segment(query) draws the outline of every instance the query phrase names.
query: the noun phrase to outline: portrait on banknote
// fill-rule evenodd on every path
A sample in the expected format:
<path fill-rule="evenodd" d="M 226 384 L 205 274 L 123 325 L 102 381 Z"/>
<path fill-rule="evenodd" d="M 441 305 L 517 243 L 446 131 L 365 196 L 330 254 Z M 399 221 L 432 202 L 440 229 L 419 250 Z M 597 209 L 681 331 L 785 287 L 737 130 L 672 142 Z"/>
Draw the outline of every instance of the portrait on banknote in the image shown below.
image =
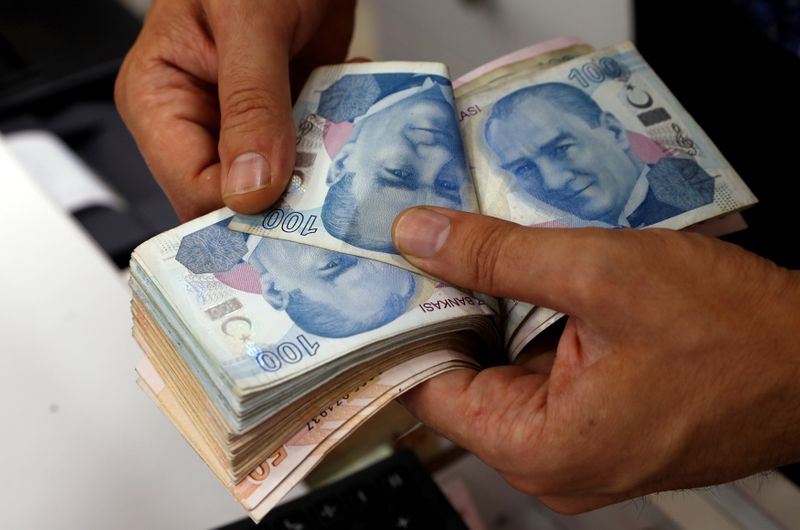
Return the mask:
<path fill-rule="evenodd" d="M 408 311 L 421 287 L 421 278 L 410 271 L 372 260 L 293 242 L 268 238 L 260 238 L 248 261 L 258 273 L 264 298 L 276 310 L 285 311 L 298 327 L 317 336 L 336 338 L 351 336 L 386 325 Z"/>
<path fill-rule="evenodd" d="M 713 202 L 715 187 L 714 179 L 693 158 L 665 156 L 649 164 L 640 158 L 631 141 L 631 133 L 614 114 L 605 110 L 589 95 L 579 88 L 565 83 L 550 82 L 522 87 L 504 96 L 495 103 L 483 127 L 484 148 L 498 170 L 509 179 L 511 190 L 534 204 L 553 208 L 577 219 L 576 224 L 597 224 L 618 227 L 642 227 L 662 221 Z"/>
<path fill-rule="evenodd" d="M 349 136 L 333 157 L 326 179 L 328 190 L 322 207 L 321 218 L 327 231 L 336 238 L 354 246 L 370 250 L 396 253 L 390 238 L 391 224 L 398 213 L 407 207 L 423 204 L 460 209 L 465 205 L 469 180 L 464 153 L 457 124 L 450 81 L 439 76 L 407 74 L 363 74 L 344 76 L 322 92 L 318 113 L 332 122 L 350 121 L 354 124 Z"/>
<path fill-rule="evenodd" d="M 176 259 L 191 272 L 197 274 L 213 274 L 216 281 L 243 292 L 260 292 L 265 302 L 276 311 L 284 312 L 299 329 L 320 337 L 336 338 L 349 337 L 387 325 L 418 304 L 425 288 L 421 277 L 409 271 L 379 262 L 299 243 L 244 234 L 228 230 L 224 227 L 229 218 L 184 237 Z"/>

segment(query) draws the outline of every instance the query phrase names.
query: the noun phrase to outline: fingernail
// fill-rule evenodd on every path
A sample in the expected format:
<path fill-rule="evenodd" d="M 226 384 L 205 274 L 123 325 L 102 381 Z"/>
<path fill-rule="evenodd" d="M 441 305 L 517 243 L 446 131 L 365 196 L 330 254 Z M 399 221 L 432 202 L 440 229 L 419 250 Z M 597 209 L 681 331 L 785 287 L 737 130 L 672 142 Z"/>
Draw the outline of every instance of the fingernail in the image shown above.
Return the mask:
<path fill-rule="evenodd" d="M 450 229 L 450 222 L 449 218 L 434 211 L 426 208 L 415 208 L 401 214 L 396 222 L 394 230 L 394 241 L 397 248 L 401 253 L 422 258 L 432 257 L 439 252 L 448 237 Z"/>
<path fill-rule="evenodd" d="M 235 160 L 230 169 L 224 184 L 223 196 L 236 195 L 255 191 L 263 188 L 269 185 L 270 181 L 270 167 L 268 161 L 258 153 L 249 152 L 239 155 Z"/>

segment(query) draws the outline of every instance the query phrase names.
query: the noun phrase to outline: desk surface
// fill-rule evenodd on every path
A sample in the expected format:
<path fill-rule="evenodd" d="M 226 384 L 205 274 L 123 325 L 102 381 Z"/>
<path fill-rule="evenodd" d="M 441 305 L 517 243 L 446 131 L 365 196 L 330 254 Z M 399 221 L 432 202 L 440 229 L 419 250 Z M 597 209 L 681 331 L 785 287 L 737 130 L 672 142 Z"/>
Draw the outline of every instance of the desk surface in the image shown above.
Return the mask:
<path fill-rule="evenodd" d="M 133 528 L 207 528 L 243 517 L 240 508 L 135 383 L 134 365 L 142 353 L 131 337 L 129 292 L 118 272 L 71 218 L 57 208 L 11 157 L 0 136 L 0 180 L 4 185 L 0 201 L 0 291 L 2 298 L 0 305 L 0 424 L 3 430 L 0 439 L 0 525 L 4 528 L 80 528 L 84 529 Z"/>

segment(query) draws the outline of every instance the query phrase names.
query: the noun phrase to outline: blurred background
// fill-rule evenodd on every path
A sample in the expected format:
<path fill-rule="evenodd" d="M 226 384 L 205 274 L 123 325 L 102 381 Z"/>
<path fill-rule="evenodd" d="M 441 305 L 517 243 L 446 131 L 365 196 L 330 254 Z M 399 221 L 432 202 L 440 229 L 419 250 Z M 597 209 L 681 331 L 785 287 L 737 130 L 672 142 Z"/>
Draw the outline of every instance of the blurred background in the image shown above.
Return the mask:
<path fill-rule="evenodd" d="M 0 349 L 6 370 L 0 371 L 0 417 L 6 433 L 0 441 L 0 528 L 213 528 L 242 519 L 241 509 L 137 387 L 133 367 L 141 353 L 131 338 L 125 270 L 133 247 L 179 223 L 114 109 L 112 90 L 117 68 L 139 31 L 149 0 L 31 0 L 0 4 L 0 175 L 6 188 L 0 194 L 3 249 L 0 318 L 5 343 Z M 796 135 L 776 132 L 800 122 L 800 61 L 754 22 L 743 1 L 725 0 L 655 2 L 616 0 L 360 0 L 351 55 L 381 60 L 441 61 L 449 65 L 452 78 L 518 48 L 559 36 L 579 36 L 598 48 L 631 39 L 743 177 L 762 203 L 743 214 L 751 228 L 726 238 L 788 267 L 800 268 L 793 215 L 793 150 Z M 404 448 L 415 453 L 424 470 L 472 529 L 800 528 L 800 495 L 796 468 L 709 490 L 664 494 L 578 516 L 560 516 L 506 485 L 493 471 L 412 421 L 400 406 L 391 407 L 325 463 L 294 496 L 343 477 Z"/>

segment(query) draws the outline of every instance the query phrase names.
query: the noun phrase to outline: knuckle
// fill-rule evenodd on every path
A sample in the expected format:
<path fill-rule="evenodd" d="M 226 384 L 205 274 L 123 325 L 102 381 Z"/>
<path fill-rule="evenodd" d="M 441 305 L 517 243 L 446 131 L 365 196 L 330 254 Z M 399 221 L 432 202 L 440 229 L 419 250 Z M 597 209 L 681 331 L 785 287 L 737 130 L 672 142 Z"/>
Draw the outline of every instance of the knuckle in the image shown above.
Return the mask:
<path fill-rule="evenodd" d="M 481 290 L 491 293 L 500 287 L 500 276 L 497 265 L 505 254 L 504 250 L 508 244 L 509 236 L 507 228 L 498 223 L 491 223 L 481 231 L 466 238 L 465 242 L 467 259 L 472 263 L 472 267 L 468 269 L 469 280 L 472 285 L 479 286 Z"/>
<path fill-rule="evenodd" d="M 230 91 L 225 97 L 222 103 L 222 128 L 226 130 L 240 130 L 249 131 L 262 128 L 265 122 L 271 116 L 277 113 L 280 108 L 285 102 L 279 101 L 273 92 L 259 86 L 255 81 L 235 84 L 241 85 Z"/>

